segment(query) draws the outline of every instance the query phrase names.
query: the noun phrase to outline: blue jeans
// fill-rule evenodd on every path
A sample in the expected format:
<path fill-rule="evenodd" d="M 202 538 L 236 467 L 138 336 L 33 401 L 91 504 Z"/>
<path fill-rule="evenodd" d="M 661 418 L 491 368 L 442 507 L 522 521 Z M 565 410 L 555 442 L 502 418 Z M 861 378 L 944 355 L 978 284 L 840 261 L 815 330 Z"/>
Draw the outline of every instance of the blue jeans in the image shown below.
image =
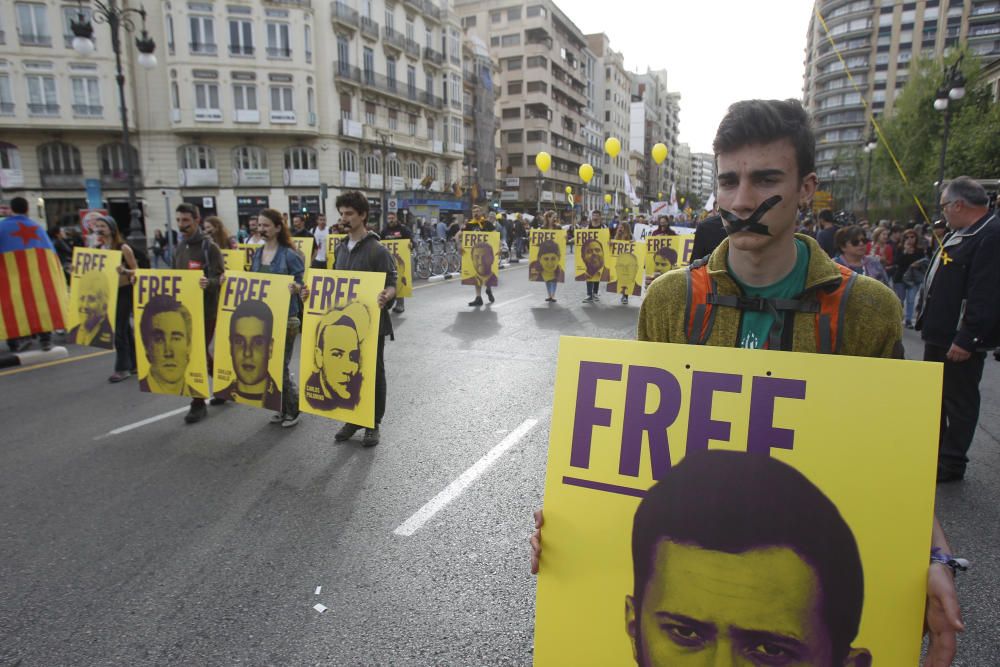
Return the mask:
<path fill-rule="evenodd" d="M 907 286 L 901 281 L 894 284 L 894 290 L 904 307 L 904 319 L 906 323 L 912 323 L 914 314 L 916 298 L 919 291 L 919 285 Z"/>

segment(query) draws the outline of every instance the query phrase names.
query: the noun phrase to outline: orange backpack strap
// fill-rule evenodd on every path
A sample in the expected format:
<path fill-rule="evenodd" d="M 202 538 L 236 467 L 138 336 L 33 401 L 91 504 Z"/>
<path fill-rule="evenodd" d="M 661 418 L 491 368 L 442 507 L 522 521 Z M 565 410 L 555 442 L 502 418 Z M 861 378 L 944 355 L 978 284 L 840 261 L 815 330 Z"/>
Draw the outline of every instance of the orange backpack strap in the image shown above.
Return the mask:
<path fill-rule="evenodd" d="M 710 301 L 709 295 L 715 293 L 715 285 L 704 263 L 690 265 L 686 271 L 687 281 L 686 305 L 685 316 L 687 344 L 703 345 L 708 340 L 714 321 L 714 309 Z"/>
<path fill-rule="evenodd" d="M 841 275 L 840 283 L 832 288 L 818 290 L 817 297 L 819 304 L 819 311 L 816 315 L 816 337 L 817 351 L 826 354 L 839 354 L 841 346 L 841 333 L 843 329 L 846 302 L 857 278 L 857 274 L 846 266 L 838 265 Z"/>

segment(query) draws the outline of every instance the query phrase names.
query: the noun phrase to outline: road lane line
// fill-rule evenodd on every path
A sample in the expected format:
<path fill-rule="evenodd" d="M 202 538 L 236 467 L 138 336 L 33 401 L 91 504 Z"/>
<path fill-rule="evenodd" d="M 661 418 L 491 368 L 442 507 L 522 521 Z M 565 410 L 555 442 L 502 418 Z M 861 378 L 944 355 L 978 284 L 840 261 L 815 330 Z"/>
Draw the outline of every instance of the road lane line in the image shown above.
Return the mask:
<path fill-rule="evenodd" d="M 522 439 L 540 420 L 535 418 L 529 418 L 508 435 L 497 445 L 446 487 L 446 488 L 422 507 L 402 524 L 393 531 L 396 535 L 410 537 L 439 511 L 459 496 L 480 476 L 505 453 Z"/>
<path fill-rule="evenodd" d="M 33 365 L 20 367 L 0 372 L 0 377 L 14 374 L 48 367 L 82 360 L 110 354 L 114 351 L 112 350 L 103 350 L 101 351 L 75 356 L 49 362 L 45 362 Z"/>
<path fill-rule="evenodd" d="M 503 301 L 498 304 L 492 305 L 490 306 L 493 310 L 501 308 L 508 305 L 528 298 L 537 297 L 537 295 L 533 294 L 526 294 L 519 297 L 504 301 Z"/>
<path fill-rule="evenodd" d="M 98 440 L 124 433 L 167 418 L 187 412 L 191 406 L 186 406 L 127 425 L 114 429 L 103 435 L 93 438 Z"/>

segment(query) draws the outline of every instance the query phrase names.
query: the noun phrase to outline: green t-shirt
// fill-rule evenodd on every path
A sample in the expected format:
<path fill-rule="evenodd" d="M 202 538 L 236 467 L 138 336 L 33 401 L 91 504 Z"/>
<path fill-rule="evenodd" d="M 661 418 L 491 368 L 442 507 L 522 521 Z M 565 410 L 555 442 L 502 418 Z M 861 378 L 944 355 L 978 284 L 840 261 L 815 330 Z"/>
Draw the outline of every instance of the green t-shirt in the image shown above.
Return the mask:
<path fill-rule="evenodd" d="M 744 295 L 749 296 L 778 299 L 793 299 L 799 296 L 804 290 L 810 256 L 809 249 L 805 242 L 795 238 L 797 254 L 796 262 L 790 273 L 774 284 L 761 287 L 753 287 L 744 283 L 730 271 L 730 275 L 743 291 Z M 766 347 L 775 318 L 772 312 L 744 310 L 742 319 L 738 347 L 762 349 Z"/>

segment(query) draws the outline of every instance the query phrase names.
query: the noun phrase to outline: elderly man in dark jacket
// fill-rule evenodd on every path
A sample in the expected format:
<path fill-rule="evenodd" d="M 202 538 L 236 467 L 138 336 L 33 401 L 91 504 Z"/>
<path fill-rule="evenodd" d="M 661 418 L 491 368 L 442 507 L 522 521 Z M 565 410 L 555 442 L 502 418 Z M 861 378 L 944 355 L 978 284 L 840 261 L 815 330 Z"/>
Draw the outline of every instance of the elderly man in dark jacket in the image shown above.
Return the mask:
<path fill-rule="evenodd" d="M 980 406 L 979 384 L 982 376 L 986 350 L 996 347 L 1000 310 L 997 288 L 1000 283 L 1000 218 L 988 209 L 988 197 L 983 187 L 968 177 L 960 177 L 950 182 L 940 196 L 941 209 L 952 233 L 945 236 L 932 259 L 921 289 L 920 309 L 916 325 L 925 343 L 924 360 L 944 363 L 942 410 L 937 479 L 940 483 L 963 479 L 968 460 L 967 456 L 977 424 Z"/>

